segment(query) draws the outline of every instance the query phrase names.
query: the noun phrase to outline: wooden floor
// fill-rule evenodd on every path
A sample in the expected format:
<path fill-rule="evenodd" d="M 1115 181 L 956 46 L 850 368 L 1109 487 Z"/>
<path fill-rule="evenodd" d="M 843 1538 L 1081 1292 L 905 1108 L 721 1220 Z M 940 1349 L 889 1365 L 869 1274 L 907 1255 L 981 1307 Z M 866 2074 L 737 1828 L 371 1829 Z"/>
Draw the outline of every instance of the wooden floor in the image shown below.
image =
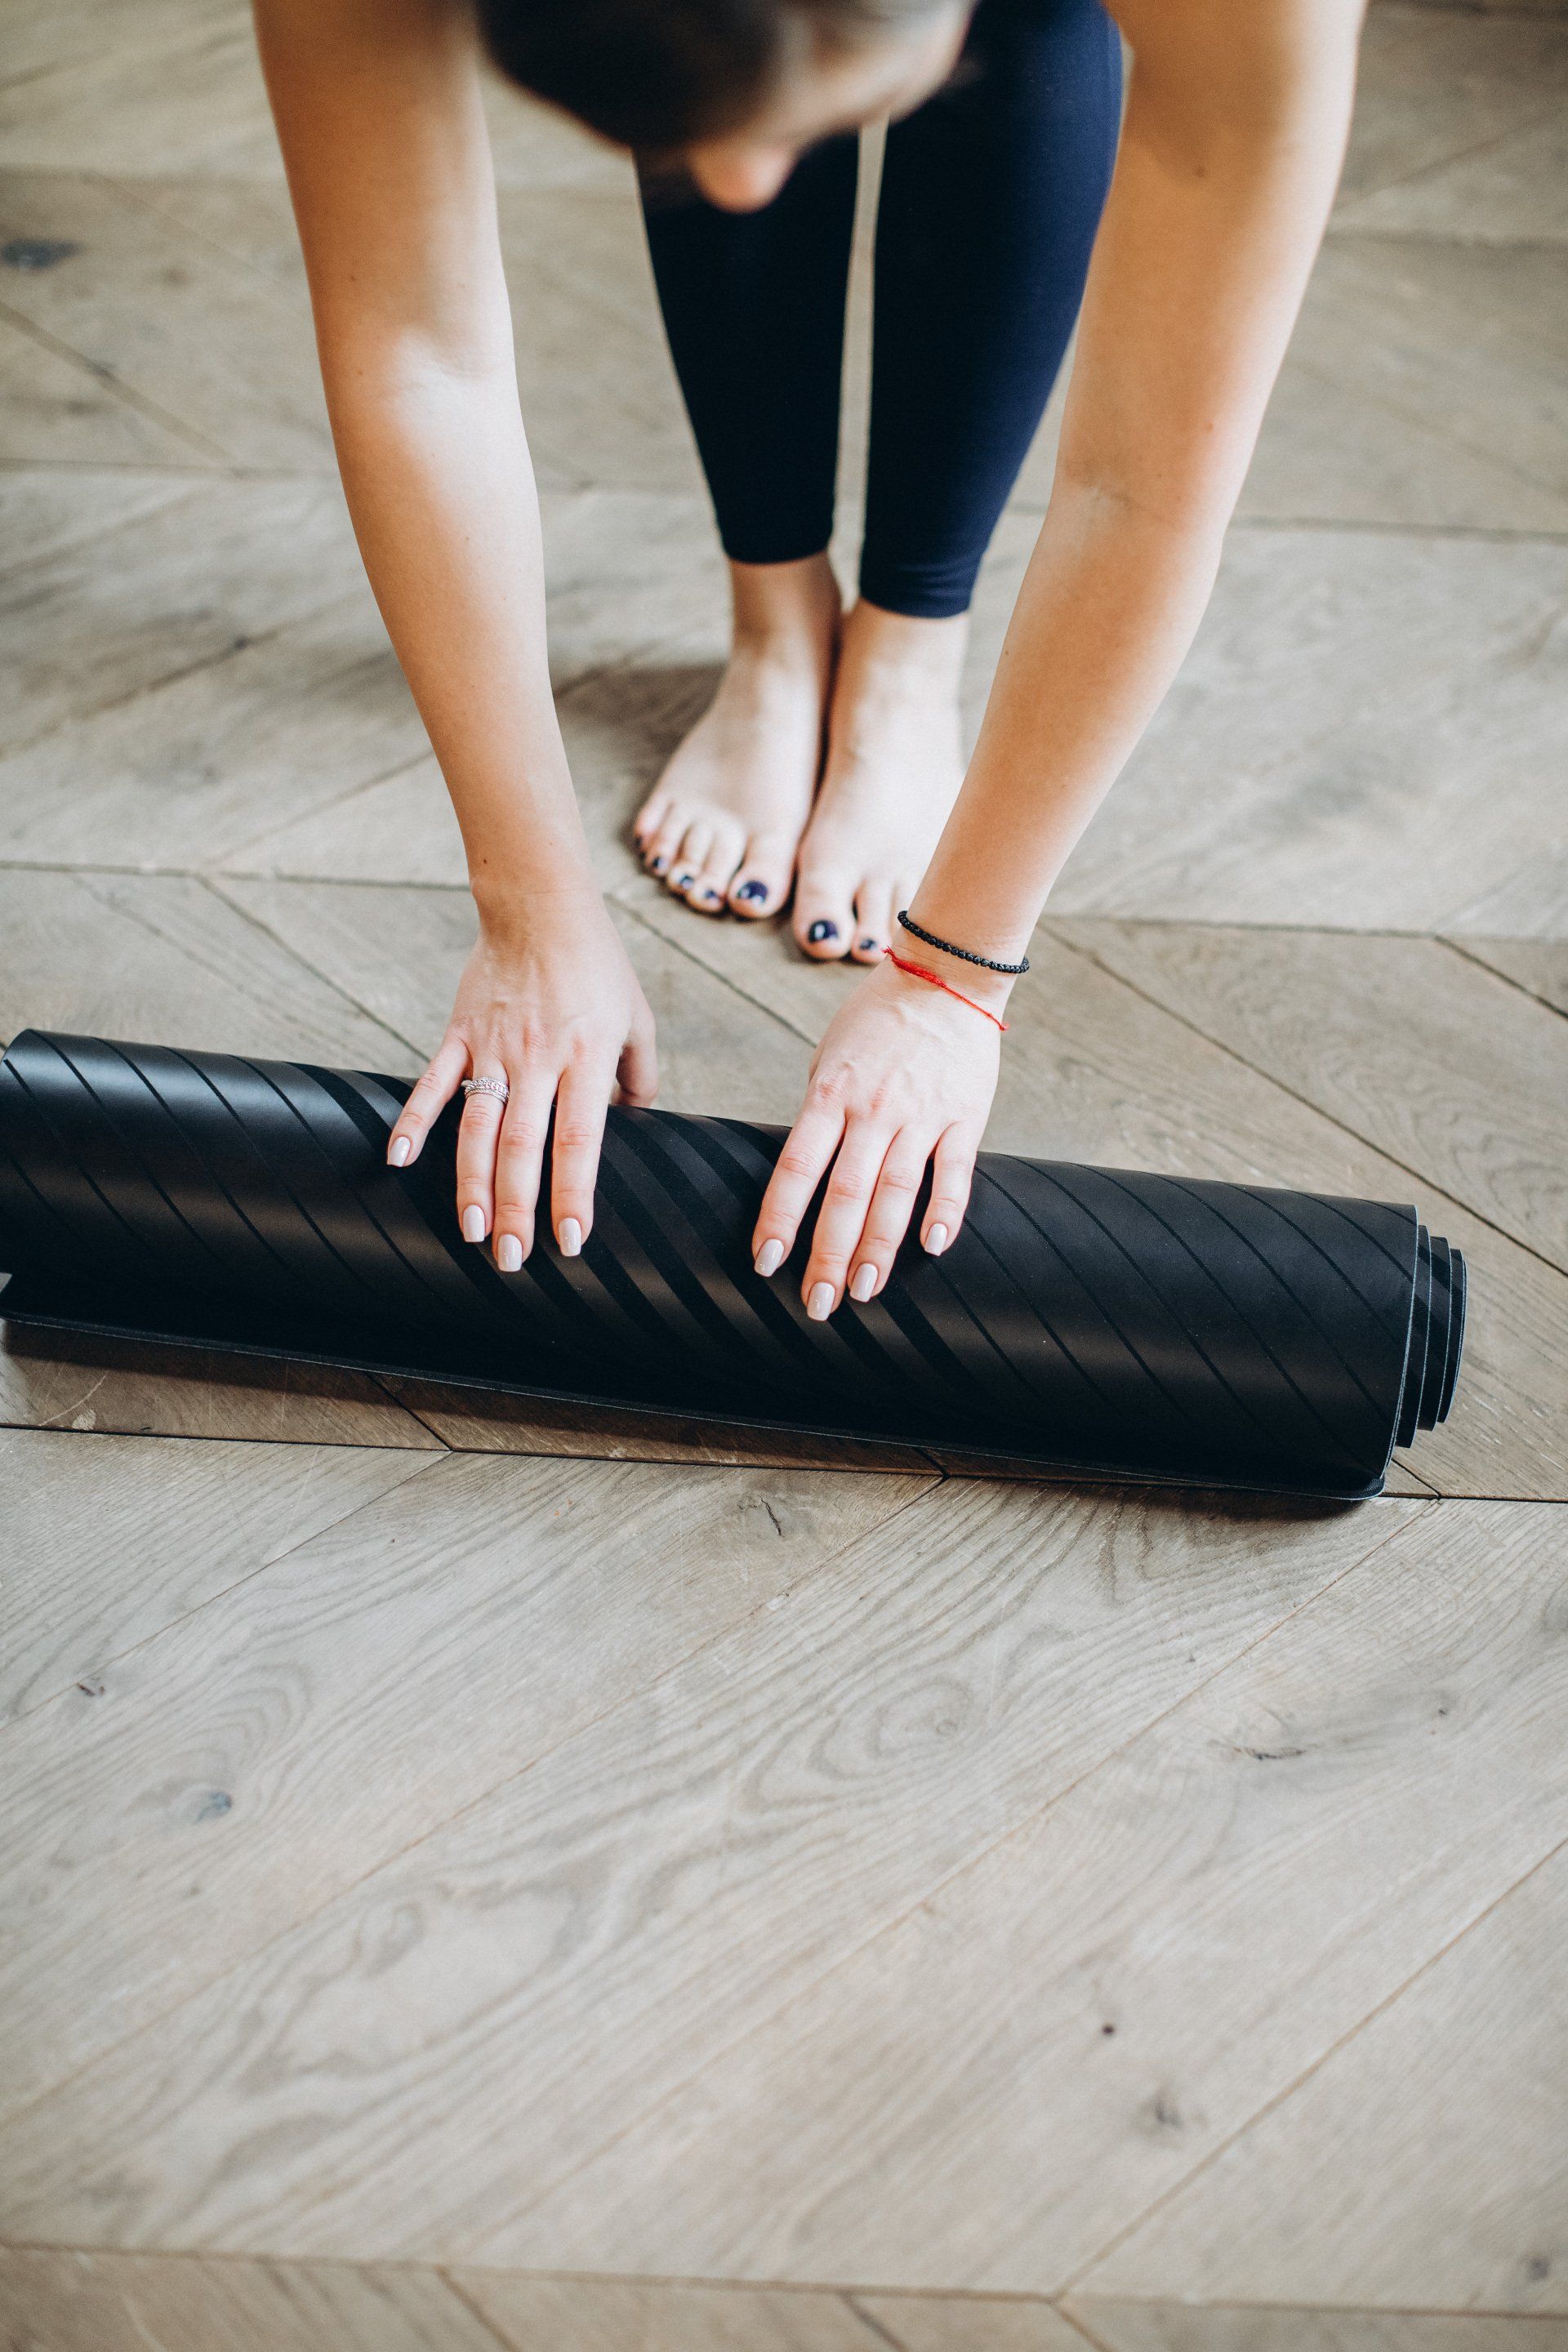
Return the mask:
<path fill-rule="evenodd" d="M 861 1444 L 822 1451 L 336 1376 L 13 1338 L 0 1360 L 0 2342 L 38 2352 L 1563 2352 L 1568 2344 L 1568 15 L 1378 6 L 1346 185 L 1197 650 L 1061 887 L 1017 1007 L 993 1140 L 1066 1155 L 1410 1198 L 1470 1256 L 1474 1318 L 1458 1408 L 1375 1504 L 1350 1511 L 1039 1486 Z M 292 234 L 242 12 L 223 0 L 3 0 L 0 38 L 0 1029 L 35 1023 L 412 1071 L 437 1038 L 471 924 L 453 823 L 361 575 L 334 478 Z M 595 856 L 659 1020 L 668 1105 L 785 1117 L 844 979 L 756 928 L 703 923 L 639 878 L 622 840 L 636 799 L 710 688 L 721 641 L 721 582 L 620 162 L 499 98 L 495 123 L 530 424 L 546 497 L 556 677 Z M 972 674 L 977 701 L 1050 478 L 1049 419 L 984 577 Z"/>

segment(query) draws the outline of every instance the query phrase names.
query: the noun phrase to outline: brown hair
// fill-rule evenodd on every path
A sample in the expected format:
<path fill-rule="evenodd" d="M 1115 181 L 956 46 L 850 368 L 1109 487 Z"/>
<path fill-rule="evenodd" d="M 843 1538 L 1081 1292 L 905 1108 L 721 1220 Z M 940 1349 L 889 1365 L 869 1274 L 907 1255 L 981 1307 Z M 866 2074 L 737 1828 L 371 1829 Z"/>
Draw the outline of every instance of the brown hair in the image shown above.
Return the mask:
<path fill-rule="evenodd" d="M 480 32 L 498 68 L 520 87 L 568 112 L 603 136 L 635 151 L 656 153 L 728 132 L 749 120 L 797 60 L 820 50 L 850 47 L 918 23 L 933 14 L 941 0 L 476 0 Z"/>

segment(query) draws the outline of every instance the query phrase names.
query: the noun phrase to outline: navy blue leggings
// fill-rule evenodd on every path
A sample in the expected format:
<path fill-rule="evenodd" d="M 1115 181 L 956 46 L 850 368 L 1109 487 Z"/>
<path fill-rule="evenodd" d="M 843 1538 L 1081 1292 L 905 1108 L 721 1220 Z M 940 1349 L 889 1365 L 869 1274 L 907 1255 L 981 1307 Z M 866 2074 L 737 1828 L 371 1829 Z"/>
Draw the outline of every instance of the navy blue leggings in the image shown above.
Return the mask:
<path fill-rule="evenodd" d="M 876 236 L 871 412 L 860 591 L 872 604 L 906 615 L 942 618 L 966 610 L 987 543 L 1033 437 L 1074 325 L 1115 152 L 1121 89 L 1119 37 L 1098 0 L 980 0 L 962 61 L 949 83 L 888 133 Z M 756 214 L 727 214 L 696 197 L 645 189 L 645 219 L 665 324 L 728 556 L 751 564 L 795 561 L 824 551 L 832 532 L 847 280 L 858 173 L 858 139 L 841 135 L 807 153 L 773 203 Z"/>

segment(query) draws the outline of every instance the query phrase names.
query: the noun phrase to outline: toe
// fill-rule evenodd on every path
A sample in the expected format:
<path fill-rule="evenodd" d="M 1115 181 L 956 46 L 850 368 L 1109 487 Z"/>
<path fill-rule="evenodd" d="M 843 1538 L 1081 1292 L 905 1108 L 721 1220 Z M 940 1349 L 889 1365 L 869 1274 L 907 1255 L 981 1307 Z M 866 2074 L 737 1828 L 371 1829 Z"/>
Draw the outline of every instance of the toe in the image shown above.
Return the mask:
<path fill-rule="evenodd" d="M 733 912 L 754 919 L 778 912 L 788 894 L 794 846 L 777 837 L 759 834 L 747 842 L 729 890 L 729 903 Z"/>
<path fill-rule="evenodd" d="M 851 886 L 846 877 L 803 874 L 797 882 L 794 922 L 795 939 L 807 956 L 819 961 L 843 960 L 851 946 L 854 919 L 851 899 Z"/>
<path fill-rule="evenodd" d="M 631 832 L 634 844 L 646 855 L 652 840 L 658 831 L 669 804 L 669 794 L 662 782 L 647 798 L 632 822 Z"/>
<path fill-rule="evenodd" d="M 856 892 L 854 941 L 850 951 L 854 961 L 866 964 L 880 961 L 890 937 L 893 916 L 893 893 L 888 885 L 868 881 Z"/>
<path fill-rule="evenodd" d="M 704 859 L 685 893 L 689 902 L 697 911 L 716 915 L 726 910 L 731 886 L 735 877 L 743 837 L 738 825 L 727 824 L 716 827 Z"/>
<path fill-rule="evenodd" d="M 700 871 L 713 838 L 713 828 L 710 822 L 695 818 L 688 823 L 665 877 L 666 886 L 673 894 L 686 897 Z"/>
<path fill-rule="evenodd" d="M 658 824 L 645 840 L 643 845 L 644 860 L 648 871 L 658 877 L 668 881 L 689 823 L 688 813 L 668 803 Z"/>

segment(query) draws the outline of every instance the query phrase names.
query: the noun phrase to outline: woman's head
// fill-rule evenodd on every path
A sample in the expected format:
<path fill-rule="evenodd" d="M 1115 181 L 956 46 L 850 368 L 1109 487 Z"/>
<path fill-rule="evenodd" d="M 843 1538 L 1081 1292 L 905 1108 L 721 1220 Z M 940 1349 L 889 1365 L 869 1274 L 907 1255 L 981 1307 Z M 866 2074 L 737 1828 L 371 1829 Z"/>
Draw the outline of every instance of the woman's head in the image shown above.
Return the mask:
<path fill-rule="evenodd" d="M 735 210 L 768 203 L 802 150 L 827 134 L 913 107 L 945 78 L 962 42 L 971 0 L 478 0 L 481 29 L 495 62 L 509 78 L 620 145 L 679 158 L 710 199 Z"/>

